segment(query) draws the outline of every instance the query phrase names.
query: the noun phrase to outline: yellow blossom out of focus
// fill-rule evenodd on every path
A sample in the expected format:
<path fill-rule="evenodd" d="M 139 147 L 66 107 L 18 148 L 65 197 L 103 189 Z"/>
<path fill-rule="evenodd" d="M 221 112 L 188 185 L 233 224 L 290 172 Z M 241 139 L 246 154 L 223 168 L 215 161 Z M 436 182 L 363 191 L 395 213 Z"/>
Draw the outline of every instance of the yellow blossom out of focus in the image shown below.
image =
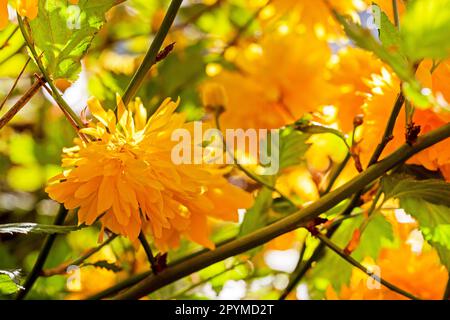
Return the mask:
<path fill-rule="evenodd" d="M 65 149 L 62 164 L 65 171 L 51 179 L 50 183 L 46 190 L 51 198 L 64 204 L 67 209 L 78 209 L 78 222 L 90 225 L 99 219 L 103 226 L 118 234 L 125 235 L 135 242 L 141 230 L 152 232 L 156 246 L 163 251 L 178 246 L 181 235 L 185 235 L 193 241 L 212 249 L 214 245 L 209 238 L 208 216 L 228 221 L 238 221 L 237 209 L 250 207 L 252 203 L 251 195 L 228 183 L 220 171 L 205 165 L 174 164 L 171 159 L 173 147 L 178 144 L 170 139 L 175 129 L 182 128 L 191 132 L 194 126 L 185 123 L 186 115 L 174 112 L 178 104 L 167 99 L 147 121 L 147 112 L 139 99 L 125 107 L 119 96 L 116 101 L 118 106 L 117 115 L 111 110 L 106 111 L 94 97 L 88 101 L 89 110 L 97 121 L 90 122 L 89 127 L 80 131 L 94 139 L 90 142 L 86 143 L 76 138 L 76 147 Z"/>
<path fill-rule="evenodd" d="M 277 181 L 277 188 L 284 194 L 293 198 L 297 196 L 304 202 L 309 202 L 316 201 L 319 197 L 319 192 L 312 176 L 305 166 L 298 166 L 288 169 L 282 176 L 281 175 Z"/>
<path fill-rule="evenodd" d="M 374 265 L 378 266 L 383 279 L 422 299 L 435 300 L 442 299 L 448 278 L 447 270 L 441 265 L 436 251 L 428 251 L 420 253 L 414 253 L 409 246 L 405 244 L 398 248 L 392 249 L 383 249 L 377 262 L 374 262 L 366 259 L 366 266 Z M 407 298 L 390 290 L 382 285 L 375 287 L 367 285 L 369 281 L 374 282 L 368 278 L 368 276 L 358 269 L 354 269 L 352 274 L 351 283 L 347 286 L 342 287 L 338 295 L 330 286 L 327 290 L 327 298 L 334 300 L 338 299 L 347 300 L 403 300 Z"/>
<path fill-rule="evenodd" d="M 224 87 L 228 100 L 226 110 L 221 119 L 225 128 L 276 128 L 293 122 L 307 112 L 313 112 L 325 103 L 327 90 L 325 78 L 326 67 L 330 54 L 330 49 L 327 43 L 319 40 L 311 34 L 299 34 L 295 32 L 284 34 L 277 32 L 266 36 L 256 43 L 251 43 L 241 46 L 234 62 L 237 67 L 235 71 L 224 70 L 210 79 Z"/>
<path fill-rule="evenodd" d="M 38 0 L 17 0 L 16 5 L 17 12 L 23 17 L 30 19 L 30 20 L 36 18 L 38 11 Z M 0 29 L 7 27 L 9 17 L 8 12 L 8 0 L 0 0 Z"/>
<path fill-rule="evenodd" d="M 313 32 L 319 37 L 323 38 L 330 35 L 334 36 L 334 35 L 342 33 L 341 26 L 335 20 L 325 1 L 297 0 L 273 0 L 269 6 L 273 7 L 274 11 L 274 15 L 268 15 L 268 17 L 273 17 L 278 18 L 287 14 L 289 14 L 288 20 L 291 20 L 292 24 L 304 26 L 309 32 Z M 329 3 L 340 12 L 348 15 L 352 15 L 356 20 L 357 17 L 357 11 L 365 8 L 364 2 L 359 0 L 333 0 Z"/>
<path fill-rule="evenodd" d="M 338 109 L 339 126 L 346 132 L 350 132 L 353 128 L 353 121 L 355 116 L 362 113 L 362 109 L 365 99 L 365 95 L 371 92 L 367 80 L 371 78 L 372 74 L 379 74 L 384 64 L 371 53 L 367 51 L 358 48 L 348 47 L 339 51 L 331 67 L 331 77 L 330 81 L 335 89 L 337 95 L 331 100 Z"/>
<path fill-rule="evenodd" d="M 113 271 L 98 267 L 90 266 L 85 266 L 78 268 L 74 268 L 69 271 L 66 283 L 67 290 L 70 292 L 65 298 L 67 300 L 77 300 L 84 299 L 96 293 L 106 289 L 112 286 L 123 277 L 121 272 L 117 273 Z M 98 252 L 91 256 L 85 263 L 94 263 L 97 261 L 104 261 L 113 264 L 117 262 L 115 256 L 110 247 L 104 247 Z"/>
<path fill-rule="evenodd" d="M 372 93 L 368 95 L 364 108 L 364 121 L 362 139 L 360 142 L 361 152 L 361 157 L 363 164 L 367 164 L 372 152 L 382 137 L 385 125 L 386 114 L 390 114 L 393 106 L 400 91 L 400 82 L 395 75 L 384 69 L 381 75 L 374 75 L 369 83 L 372 87 Z M 449 181 L 448 169 L 450 165 L 449 141 L 445 140 L 419 153 L 409 160 L 410 163 L 420 164 L 431 170 L 441 170 Z M 421 126 L 421 135 L 448 123 L 450 117 L 448 112 L 444 110 L 434 110 L 430 109 L 424 110 L 416 109 L 413 118 L 413 124 Z M 447 86 L 441 84 L 433 86 L 433 77 L 442 77 L 445 72 L 448 72 L 448 62 L 443 62 L 432 75 L 426 70 L 419 68 L 418 73 L 419 78 L 426 87 L 428 85 L 435 95 L 444 97 L 449 95 Z M 393 138 L 387 145 L 383 152 L 382 157 L 386 156 L 405 143 L 405 130 L 406 122 L 405 117 L 405 112 L 400 112 L 393 133 Z"/>
<path fill-rule="evenodd" d="M 206 84 L 201 88 L 202 98 L 202 104 L 206 107 L 221 107 L 225 108 L 228 103 L 226 93 L 224 87 L 216 83 L 211 82 Z"/>
<path fill-rule="evenodd" d="M 346 156 L 348 151 L 346 146 L 344 142 L 338 137 L 330 133 L 326 133 L 324 134 L 320 134 L 312 135 L 308 141 L 311 145 L 305 155 L 308 164 L 310 168 L 314 171 L 323 172 L 327 171 L 330 167 L 332 163 L 340 163 L 344 160 Z"/>

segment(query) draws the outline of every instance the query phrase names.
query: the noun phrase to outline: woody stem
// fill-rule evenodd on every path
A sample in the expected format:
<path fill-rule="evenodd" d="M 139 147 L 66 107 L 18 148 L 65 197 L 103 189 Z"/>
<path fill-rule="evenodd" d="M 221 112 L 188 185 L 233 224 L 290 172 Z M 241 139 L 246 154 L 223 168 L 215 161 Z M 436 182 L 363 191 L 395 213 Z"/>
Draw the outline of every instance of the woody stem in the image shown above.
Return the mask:
<path fill-rule="evenodd" d="M 348 197 L 362 189 L 368 184 L 374 181 L 399 164 L 404 162 L 415 154 L 433 145 L 450 137 L 450 123 L 420 137 L 414 145 L 405 144 L 383 160 L 368 168 L 350 181 L 326 195 L 314 203 L 274 223 L 247 235 L 225 244 L 212 251 L 205 252 L 163 271 L 157 275 L 151 275 L 124 293 L 119 295 L 116 299 L 137 299 L 165 286 L 192 273 L 200 270 L 214 263 L 235 255 L 239 254 L 263 244 L 283 234 L 298 228 L 322 213 L 332 208 Z"/>
<path fill-rule="evenodd" d="M 160 27 L 153 40 L 149 49 L 146 54 L 142 63 L 137 70 L 125 91 L 122 99 L 126 106 L 136 94 L 143 83 L 146 76 L 151 68 L 156 62 L 157 56 L 170 29 L 174 21 L 178 11 L 183 1 L 184 0 L 172 0 L 167 12 Z"/>

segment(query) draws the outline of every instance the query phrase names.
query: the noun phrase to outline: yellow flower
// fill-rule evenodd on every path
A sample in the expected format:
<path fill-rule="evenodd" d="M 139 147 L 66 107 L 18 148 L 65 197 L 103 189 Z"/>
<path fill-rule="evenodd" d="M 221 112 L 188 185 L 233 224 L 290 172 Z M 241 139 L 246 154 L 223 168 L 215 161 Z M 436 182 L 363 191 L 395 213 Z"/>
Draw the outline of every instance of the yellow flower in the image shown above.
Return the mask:
<path fill-rule="evenodd" d="M 335 20 L 328 7 L 324 1 L 298 0 L 273 0 L 270 6 L 274 8 L 276 13 L 273 18 L 277 19 L 287 14 L 291 15 L 288 18 L 292 24 L 297 24 L 306 27 L 309 33 L 312 29 L 318 37 L 323 37 L 333 35 L 340 34 L 342 30 L 341 26 Z M 357 18 L 357 9 L 361 10 L 365 7 L 363 1 L 353 0 L 331 0 L 330 3 L 334 7 L 341 13 L 354 16 L 353 17 Z"/>
<path fill-rule="evenodd" d="M 373 75 L 372 80 L 368 82 L 372 88 L 372 92 L 368 96 L 365 104 L 363 108 L 364 112 L 364 120 L 362 136 L 362 140 L 360 144 L 361 150 L 361 159 L 363 164 L 367 164 L 372 153 L 382 136 L 387 122 L 387 118 L 391 111 L 397 96 L 400 91 L 400 81 L 396 76 L 385 69 L 384 68 L 381 75 Z M 449 181 L 450 176 L 448 171 L 450 167 L 450 162 L 449 141 L 445 140 L 419 153 L 409 160 L 410 163 L 422 165 L 431 170 L 440 170 L 446 177 Z M 430 109 L 424 110 L 416 109 L 413 118 L 413 122 L 421 127 L 421 134 L 425 133 L 446 124 L 450 119 L 448 112 Z M 405 143 L 405 129 L 406 123 L 404 110 L 399 115 L 397 119 L 393 134 L 393 138 L 387 145 L 383 152 L 382 157 L 386 156 Z M 434 77 L 442 77 L 446 71 L 447 65 L 443 63 L 442 68 L 438 73 L 432 75 L 422 67 L 418 69 L 418 76 L 424 85 L 429 85 L 435 94 L 439 93 L 445 96 L 450 94 L 447 90 L 446 86 L 439 83 L 433 85 L 432 81 Z M 430 78 L 428 82 L 425 78 L 428 72 Z"/>
<path fill-rule="evenodd" d="M 88 265 L 77 268 L 69 269 L 66 283 L 66 287 L 69 294 L 65 296 L 65 300 L 81 300 L 110 287 L 127 276 L 124 271 L 116 272 L 102 268 Z M 105 261 L 109 263 L 119 265 L 118 260 L 110 247 L 106 246 L 86 260 L 86 263 L 94 263 L 100 261 Z M 124 257 L 120 257 L 120 262 L 124 261 Z"/>
<path fill-rule="evenodd" d="M 38 0 L 16 0 L 16 8 L 19 14 L 23 17 L 27 17 L 29 19 L 33 19 L 37 17 L 38 11 Z M 8 12 L 8 0 L 0 0 L 0 29 L 7 27 L 9 17 Z"/>
<path fill-rule="evenodd" d="M 37 17 L 38 11 L 38 0 L 17 0 L 17 10 L 19 14 L 23 17 L 27 17 L 29 19 L 33 19 Z"/>
<path fill-rule="evenodd" d="M 225 128 L 276 128 L 295 121 L 306 112 L 312 112 L 316 110 L 326 101 L 327 85 L 325 79 L 325 72 L 327 63 L 330 56 L 330 49 L 327 43 L 319 40 L 311 34 L 300 34 L 293 32 L 283 33 L 275 32 L 265 36 L 257 43 L 250 43 L 238 49 L 240 53 L 236 55 L 237 59 L 234 62 L 237 67 L 237 71 L 224 70 L 212 79 L 212 81 L 223 86 L 229 102 L 225 107 L 226 110 L 221 119 Z"/>
<path fill-rule="evenodd" d="M 194 241 L 211 249 L 215 245 L 209 240 L 208 217 L 237 222 L 237 209 L 251 207 L 252 197 L 242 190 L 228 183 L 223 176 L 223 172 L 206 165 L 175 165 L 171 158 L 173 148 L 177 143 L 171 140 L 171 136 L 174 130 L 180 128 L 193 131 L 193 125 L 185 123 L 186 115 L 174 112 L 178 104 L 167 99 L 147 121 L 147 111 L 138 99 L 126 108 L 118 96 L 117 118 L 112 110 L 105 111 L 97 99 L 91 98 L 88 103 L 91 113 L 99 121 L 90 123 L 82 132 L 94 138 L 91 142 L 85 143 L 77 139 L 75 147 L 64 150 L 62 165 L 66 170 L 61 174 L 53 178 L 46 190 L 51 198 L 62 203 L 69 209 L 79 208 L 78 213 L 79 223 L 93 224 L 98 218 L 102 225 L 115 233 L 125 235 L 134 241 L 142 230 L 151 232 L 159 249 L 164 251 L 177 246 L 181 235 L 185 235 Z"/>
<path fill-rule="evenodd" d="M 370 87 L 366 80 L 371 78 L 372 74 L 379 74 L 383 66 L 382 62 L 369 52 L 358 48 L 350 47 L 339 51 L 331 67 L 331 77 L 330 81 L 336 91 L 336 95 L 331 101 L 338 109 L 339 126 L 346 132 L 353 130 L 353 121 L 355 116 L 362 113 L 362 106 L 364 103 L 365 97 L 370 91 Z"/>
<path fill-rule="evenodd" d="M 429 300 L 436 299 L 442 299 L 448 278 L 447 270 L 441 265 L 437 253 L 433 250 L 420 253 L 413 253 L 409 245 L 403 244 L 399 248 L 391 249 L 383 249 L 376 264 L 380 269 L 382 278 L 390 282 L 398 287 L 423 299 Z M 327 299 L 360 300 L 403 300 L 408 298 L 394 292 L 383 286 L 376 288 L 370 288 L 367 284 L 369 280 L 367 275 L 363 274 L 359 269 L 354 269 L 352 275 L 351 282 L 348 286 L 344 286 L 339 294 L 336 294 L 330 286 L 327 290 Z M 373 261 L 366 259 L 365 264 L 370 265 L 374 265 Z"/>

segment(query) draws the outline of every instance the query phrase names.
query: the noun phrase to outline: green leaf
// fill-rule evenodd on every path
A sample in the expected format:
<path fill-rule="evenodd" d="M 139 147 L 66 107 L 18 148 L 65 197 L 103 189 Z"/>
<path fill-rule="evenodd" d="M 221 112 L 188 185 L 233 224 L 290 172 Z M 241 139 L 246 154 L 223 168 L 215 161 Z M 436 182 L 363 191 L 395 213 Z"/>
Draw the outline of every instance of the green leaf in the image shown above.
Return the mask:
<path fill-rule="evenodd" d="M 326 283 L 326 286 L 320 285 L 321 289 L 325 290 L 328 285 L 331 285 L 336 292 L 339 292 L 342 286 L 349 283 L 351 276 L 353 267 L 350 264 L 328 248 L 326 248 L 324 255 L 313 269 L 311 275 L 313 278 L 315 283 Z M 349 243 L 355 230 L 360 226 L 362 220 L 361 216 L 350 219 L 344 220 L 340 226 L 336 231 L 331 238 L 331 241 L 340 247 L 343 248 Z"/>
<path fill-rule="evenodd" d="M 381 213 L 375 212 L 371 217 L 366 227 L 362 233 L 357 249 L 352 253 L 352 257 L 361 262 L 366 257 L 370 257 L 376 260 L 379 256 L 381 249 L 387 247 L 392 246 L 394 242 L 394 235 L 392 226 Z M 350 281 L 353 266 L 326 247 L 324 256 L 313 270 L 312 275 L 318 283 L 326 283 L 332 286 L 335 291 L 339 292 L 342 286 L 348 284 Z M 362 215 L 349 219 L 345 220 L 330 239 L 341 248 L 345 248 L 352 238 L 353 234 L 362 224 L 364 217 Z"/>
<path fill-rule="evenodd" d="M 109 271 L 113 271 L 115 273 L 122 271 L 122 267 L 121 267 L 114 263 L 111 263 L 105 260 L 99 260 L 101 261 L 97 261 L 94 263 L 84 263 L 82 266 L 82 267 L 91 266 L 98 268 L 100 268 L 105 269 Z"/>
<path fill-rule="evenodd" d="M 372 52 L 383 61 L 388 64 L 397 75 L 404 83 L 403 87 L 405 96 L 418 106 L 425 107 L 431 104 L 432 101 L 431 97 L 427 96 L 422 93 L 422 88 L 419 82 L 415 77 L 413 65 L 401 54 L 402 50 L 393 50 L 381 43 L 371 34 L 370 30 L 366 29 L 359 25 L 347 19 L 336 11 L 332 11 L 337 19 L 342 25 L 348 37 L 353 40 L 358 47 Z M 383 36 L 385 41 L 389 42 L 393 42 L 396 38 L 389 38 L 389 28 L 391 33 L 393 32 L 392 28 L 387 27 L 386 17 L 382 17 L 382 23 L 384 20 L 384 27 L 386 28 Z M 393 37 L 392 33 L 390 36 Z"/>
<path fill-rule="evenodd" d="M 279 166 L 280 170 L 299 164 L 300 164 L 304 156 L 310 145 L 306 142 L 310 136 L 309 134 L 304 134 L 295 130 L 291 128 L 285 128 L 280 131 L 280 153 Z"/>
<path fill-rule="evenodd" d="M 450 207 L 442 205 L 436 205 L 419 198 L 410 197 L 400 198 L 400 204 L 403 209 L 417 220 L 424 237 L 430 244 L 437 243 L 445 247 L 450 251 Z"/>
<path fill-rule="evenodd" d="M 425 58 L 440 59 L 444 59 L 450 55 L 450 0 L 416 0 L 411 2 L 402 20 L 401 28 L 401 32 L 403 40 L 403 47 L 408 56 L 414 61 L 418 61 Z"/>
<path fill-rule="evenodd" d="M 382 187 L 385 194 L 385 199 L 396 198 L 400 200 L 400 207 L 417 220 L 420 229 L 424 237 L 437 251 L 443 264 L 450 270 L 450 184 L 443 181 L 435 179 L 423 180 L 415 180 L 410 177 L 402 175 L 394 175 L 382 179 Z"/>
<path fill-rule="evenodd" d="M 375 39 L 370 30 L 366 29 L 359 25 L 347 19 L 335 11 L 334 12 L 335 16 L 342 25 L 348 37 L 353 40 L 358 47 L 372 52 L 382 60 L 391 66 L 395 73 L 403 80 L 409 82 L 416 82 L 412 68 L 398 53 L 392 53 L 376 39 Z"/>
<path fill-rule="evenodd" d="M 401 45 L 401 39 L 399 31 L 397 27 L 393 24 L 385 13 L 381 11 L 380 30 L 380 38 L 381 42 L 386 49 L 392 54 L 401 56 L 405 63 L 407 63 L 406 57 L 404 55 Z"/>
<path fill-rule="evenodd" d="M 37 18 L 30 21 L 32 38 L 39 54 L 43 52 L 42 60 L 48 71 L 54 79 L 62 78 L 75 79 L 80 70 L 81 66 L 80 61 L 86 53 L 90 46 L 93 39 L 101 28 L 105 21 L 105 13 L 118 1 L 112 0 L 98 0 L 94 1 L 84 0 L 80 0 L 77 5 L 70 5 L 69 1 L 49 0 L 43 0 L 39 2 L 39 13 Z"/>
<path fill-rule="evenodd" d="M 400 200 L 404 198 L 411 197 L 419 198 L 432 203 L 445 205 L 450 207 L 450 184 L 442 180 L 435 179 L 419 180 L 415 180 L 413 177 L 405 175 L 391 175 L 383 178 L 381 182 L 383 191 L 385 195 L 385 201 L 392 198 L 399 198 Z"/>
<path fill-rule="evenodd" d="M 245 214 L 243 222 L 242 221 L 239 237 L 241 237 L 254 231 L 266 225 L 268 217 L 268 212 L 271 207 L 273 199 L 272 198 L 272 191 L 265 187 L 263 187 L 256 198 L 253 207 L 247 210 Z"/>
<path fill-rule="evenodd" d="M 46 225 L 34 223 L 12 223 L 8 224 L 0 224 L 0 234 L 4 234 L 8 233 L 9 234 L 19 233 L 23 234 L 34 233 L 55 234 L 53 233 L 61 234 L 68 233 L 72 231 L 80 230 L 84 227 L 83 225 L 77 226 L 66 226 L 50 225 Z"/>
<path fill-rule="evenodd" d="M 365 257 L 370 257 L 376 260 L 379 256 L 381 249 L 392 245 L 394 241 L 394 235 L 392 226 L 385 218 L 380 212 L 374 212 L 369 219 L 370 219 L 366 227 L 362 232 L 359 244 L 356 250 L 352 254 L 353 257 L 361 262 Z"/>
<path fill-rule="evenodd" d="M 18 290 L 23 289 L 20 285 L 20 270 L 0 270 L 0 294 L 5 295 L 10 295 L 16 293 Z"/>

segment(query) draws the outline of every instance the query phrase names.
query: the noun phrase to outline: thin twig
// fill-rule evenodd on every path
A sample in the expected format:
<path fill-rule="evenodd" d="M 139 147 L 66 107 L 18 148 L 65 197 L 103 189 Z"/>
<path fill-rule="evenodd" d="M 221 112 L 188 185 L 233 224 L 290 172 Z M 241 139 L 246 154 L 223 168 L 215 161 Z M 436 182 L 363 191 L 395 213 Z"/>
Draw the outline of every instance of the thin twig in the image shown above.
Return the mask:
<path fill-rule="evenodd" d="M 28 276 L 23 286 L 23 290 L 19 291 L 16 297 L 16 300 L 20 300 L 24 299 L 33 286 L 35 282 L 38 278 L 45 263 L 56 238 L 57 234 L 49 234 L 46 238 L 43 246 L 34 265 L 32 270 Z M 62 206 L 61 206 L 53 224 L 56 225 L 62 225 L 69 211 Z"/>
<path fill-rule="evenodd" d="M 24 19 L 18 15 L 17 19 L 18 19 L 20 29 L 27 45 L 38 67 L 42 73 L 43 77 L 51 88 L 51 94 L 53 98 L 64 113 L 70 117 L 72 122 L 76 123 L 78 130 L 84 127 L 84 125 L 80 118 L 77 116 L 73 110 L 62 97 L 57 89 L 53 83 L 51 78 L 46 69 L 42 63 L 40 57 L 37 53 L 32 40 L 26 30 L 25 23 L 26 25 L 26 20 L 22 20 Z"/>
<path fill-rule="evenodd" d="M 38 91 L 41 87 L 43 85 L 43 81 L 39 80 L 38 80 L 33 83 L 33 84 L 25 93 L 14 105 L 11 109 L 8 110 L 0 120 L 0 129 L 1 129 L 23 108 Z"/>
<path fill-rule="evenodd" d="M 282 193 L 275 185 L 268 183 L 263 180 L 257 175 L 253 173 L 240 164 L 236 158 L 233 150 L 228 149 L 225 138 L 222 134 L 222 140 L 224 147 L 224 151 L 228 153 L 232 158 L 235 166 L 253 180 L 266 187 L 273 192 L 277 193 L 294 207 L 296 208 L 298 207 L 293 200 L 292 200 L 287 196 Z M 216 112 L 215 117 L 215 124 L 217 129 L 222 133 L 220 122 L 220 118 L 221 112 Z"/>
<path fill-rule="evenodd" d="M 400 23 L 398 7 L 397 0 L 392 0 L 392 3 L 395 26 L 398 28 L 400 28 Z"/>
<path fill-rule="evenodd" d="M 72 261 L 67 262 L 62 264 L 61 265 L 54 268 L 43 270 L 42 269 L 41 276 L 45 277 L 49 277 L 55 275 L 65 274 L 68 267 L 74 265 L 74 266 L 78 266 L 80 265 L 86 260 L 99 251 L 104 247 L 112 242 L 117 236 L 115 234 L 111 236 L 105 241 L 99 245 L 95 247 L 90 249 L 86 252 L 80 257 Z"/>
<path fill-rule="evenodd" d="M 8 46 L 9 42 L 11 39 L 19 29 L 18 25 L 17 27 L 16 25 L 14 29 L 11 33 L 5 40 L 1 46 L 0 45 L 0 50 L 1 50 Z"/>
<path fill-rule="evenodd" d="M 234 269 L 242 265 L 249 263 L 248 261 L 245 262 L 241 262 L 231 266 L 220 272 L 212 276 L 206 278 L 198 282 L 193 284 L 182 290 L 176 293 L 167 300 L 172 300 L 176 299 L 181 296 L 181 297 L 188 293 L 194 289 L 204 284 L 209 282 L 214 279 L 221 276 Z"/>
<path fill-rule="evenodd" d="M 147 74 L 151 68 L 156 62 L 156 58 L 171 27 L 183 0 L 172 0 L 169 7 L 167 12 L 159 29 L 153 40 L 149 49 L 145 56 L 143 61 L 133 77 L 125 91 L 122 99 L 126 106 L 136 94 L 143 83 Z"/>
<path fill-rule="evenodd" d="M 0 105 L 0 111 L 1 111 L 5 104 L 12 94 L 18 83 L 25 70 L 29 63 L 31 59 L 32 58 L 28 58 L 26 62 L 22 68 L 19 74 L 16 78 L 11 88 Z"/>
<path fill-rule="evenodd" d="M 349 255 L 345 254 L 343 250 L 333 243 L 329 238 L 319 232 L 316 236 L 319 239 L 329 248 L 337 254 L 342 258 L 351 264 L 365 273 L 369 276 L 383 285 L 389 289 L 395 292 L 413 300 L 421 300 L 412 294 L 405 291 L 401 289 L 377 275 L 376 275 Z"/>
<path fill-rule="evenodd" d="M 88 300 L 95 300 L 104 299 L 108 297 L 112 296 L 138 283 L 151 275 L 153 271 L 149 270 L 133 276 L 120 282 L 113 286 L 95 294 L 89 297 L 88 296 Z M 168 268 L 171 268 L 200 254 L 206 253 L 210 249 L 203 249 L 178 259 L 168 264 Z M 234 236 L 233 238 L 225 240 L 215 244 L 216 248 L 232 241 L 236 239 Z"/>
<path fill-rule="evenodd" d="M 215 263 L 227 258 L 247 251 L 263 244 L 281 235 L 296 229 L 305 224 L 324 212 L 332 208 L 365 186 L 378 179 L 397 165 L 404 162 L 417 153 L 429 147 L 450 137 L 450 123 L 421 136 L 414 145 L 405 144 L 381 161 L 367 169 L 348 182 L 306 207 L 276 222 L 210 251 L 198 255 L 175 266 L 167 268 L 156 276 L 149 276 L 124 293 L 118 295 L 115 299 L 138 299 L 175 281 Z"/>
<path fill-rule="evenodd" d="M 154 274 L 157 274 L 158 273 L 157 266 L 157 262 L 155 257 L 154 256 L 150 246 L 143 232 L 142 231 L 139 235 L 139 239 L 144 250 L 146 254 L 150 264 L 152 270 Z"/>
<path fill-rule="evenodd" d="M 331 172 L 331 176 L 328 183 L 327 188 L 320 194 L 323 195 L 329 193 L 332 189 L 336 181 L 346 166 L 351 157 L 351 156 L 350 152 L 348 152 L 344 160 L 334 168 Z"/>

